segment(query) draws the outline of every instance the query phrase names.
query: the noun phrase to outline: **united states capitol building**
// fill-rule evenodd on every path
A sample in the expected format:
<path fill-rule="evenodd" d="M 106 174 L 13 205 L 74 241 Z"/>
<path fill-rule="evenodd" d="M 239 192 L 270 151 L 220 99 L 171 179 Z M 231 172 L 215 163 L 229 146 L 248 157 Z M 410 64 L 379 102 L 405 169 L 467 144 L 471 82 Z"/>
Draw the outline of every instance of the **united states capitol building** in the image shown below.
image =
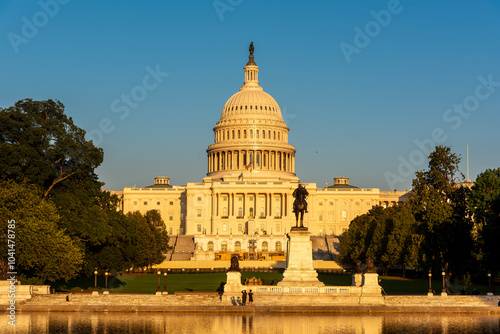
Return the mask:
<path fill-rule="evenodd" d="M 159 210 L 170 236 L 192 235 L 196 247 L 194 259 L 205 260 L 221 259 L 222 254 L 238 253 L 267 258 L 278 257 L 283 254 L 286 243 L 286 234 L 295 224 L 295 214 L 291 211 L 294 200 L 292 194 L 301 181 L 295 172 L 295 147 L 288 142 L 289 128 L 284 120 L 279 106 L 273 97 L 264 91 L 258 80 L 259 67 L 255 64 L 252 44 L 249 59 L 244 69 L 244 84 L 223 106 L 220 118 L 213 129 L 215 141 L 207 147 L 207 173 L 201 182 L 189 182 L 185 185 L 177 186 L 170 184 L 170 178 L 166 176 L 155 177 L 153 185 L 145 187 L 126 187 L 112 192 L 120 197 L 120 208 L 123 212 Z M 339 236 L 348 229 L 351 220 L 378 205 L 387 207 L 406 201 L 407 191 L 382 191 L 376 188 L 360 188 L 350 185 L 348 177 L 334 177 L 332 185 L 320 188 L 314 183 L 301 183 L 308 192 L 308 211 L 304 217 L 304 224 L 314 236 Z"/>

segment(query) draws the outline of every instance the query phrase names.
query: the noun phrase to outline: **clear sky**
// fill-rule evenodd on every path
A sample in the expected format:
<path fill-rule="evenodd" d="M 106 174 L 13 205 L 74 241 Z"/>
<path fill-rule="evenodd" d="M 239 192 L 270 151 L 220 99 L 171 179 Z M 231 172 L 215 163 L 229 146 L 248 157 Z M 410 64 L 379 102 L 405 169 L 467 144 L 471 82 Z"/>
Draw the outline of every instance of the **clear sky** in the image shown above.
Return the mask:
<path fill-rule="evenodd" d="M 5 108 L 24 98 L 60 100 L 66 107 L 66 112 L 104 151 L 104 162 L 96 171 L 108 189 L 121 189 L 127 185 L 148 186 L 159 175 L 169 176 L 173 185 L 200 181 L 207 173 L 206 149 L 213 141 L 213 128 L 227 99 L 242 86 L 250 41 L 254 42 L 260 84 L 279 104 L 290 129 L 289 143 L 296 147 L 296 173 L 302 182 L 316 182 L 319 187 L 332 183 L 335 176 L 349 176 L 352 185 L 388 190 L 409 188 L 415 171 L 426 168 L 429 148 L 437 144 L 447 145 L 464 159 L 460 169 L 466 174 L 466 145 L 469 144 L 471 180 L 486 168 L 500 168 L 500 3 L 495 0 L 453 1 L 287 1 L 240 0 L 170 1 L 82 1 L 57 0 L 26 1 L 5 0 L 0 3 L 0 107 Z"/>

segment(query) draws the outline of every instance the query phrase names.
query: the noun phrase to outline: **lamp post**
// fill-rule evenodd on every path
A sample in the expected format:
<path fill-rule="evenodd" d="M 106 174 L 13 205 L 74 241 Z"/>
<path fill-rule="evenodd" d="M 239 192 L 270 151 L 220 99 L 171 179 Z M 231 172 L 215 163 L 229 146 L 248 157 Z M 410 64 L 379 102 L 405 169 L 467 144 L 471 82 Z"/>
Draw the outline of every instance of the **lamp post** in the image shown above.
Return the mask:
<path fill-rule="evenodd" d="M 164 277 L 164 294 L 168 294 L 167 289 L 166 281 L 167 277 L 167 272 L 165 272 L 163 273 Z"/>
<path fill-rule="evenodd" d="M 441 295 L 444 296 L 448 295 L 447 294 L 445 284 L 445 272 L 443 268 L 442 270 L 442 274 L 443 284 L 442 291 Z"/>
<path fill-rule="evenodd" d="M 491 296 L 493 295 L 492 282 L 492 276 L 490 272 L 489 271 L 488 275 L 489 291 L 488 289 L 487 295 Z"/>
<path fill-rule="evenodd" d="M 429 287 L 428 296 L 432 296 L 433 294 L 431 283 L 432 273 L 431 274 L 431 270 L 430 268 L 428 273 L 429 281 Z"/>
<path fill-rule="evenodd" d="M 105 289 L 103 293 L 104 294 L 109 294 L 108 285 L 108 279 L 109 273 L 107 269 L 105 272 Z"/>
<path fill-rule="evenodd" d="M 161 271 L 159 269 L 157 272 L 158 278 L 158 282 L 157 286 L 156 295 L 161 295 L 160 284 Z"/>
<path fill-rule="evenodd" d="M 97 276 L 98 272 L 96 267 L 94 272 L 95 278 L 95 284 L 94 289 L 92 293 L 94 295 L 98 295 L 97 284 Z"/>

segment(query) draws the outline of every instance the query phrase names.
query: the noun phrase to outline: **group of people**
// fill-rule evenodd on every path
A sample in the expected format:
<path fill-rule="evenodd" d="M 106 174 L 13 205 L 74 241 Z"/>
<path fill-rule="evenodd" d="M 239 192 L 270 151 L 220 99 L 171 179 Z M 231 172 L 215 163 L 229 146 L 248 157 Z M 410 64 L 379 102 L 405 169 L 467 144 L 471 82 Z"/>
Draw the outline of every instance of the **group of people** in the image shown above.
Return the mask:
<path fill-rule="evenodd" d="M 253 293 L 251 289 L 250 289 L 248 293 L 246 292 L 248 291 L 244 290 L 242 292 L 242 306 L 245 306 L 246 304 L 247 296 L 248 294 L 248 298 L 249 306 L 253 306 Z"/>

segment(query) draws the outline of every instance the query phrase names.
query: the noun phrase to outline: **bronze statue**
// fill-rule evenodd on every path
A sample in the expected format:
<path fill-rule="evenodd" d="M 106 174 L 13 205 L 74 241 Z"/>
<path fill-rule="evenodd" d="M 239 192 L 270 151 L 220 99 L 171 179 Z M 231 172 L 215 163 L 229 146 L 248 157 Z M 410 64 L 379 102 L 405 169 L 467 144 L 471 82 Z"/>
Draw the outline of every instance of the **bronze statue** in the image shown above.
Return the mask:
<path fill-rule="evenodd" d="M 373 259 L 369 258 L 367 258 L 366 262 L 365 273 L 376 273 L 376 270 L 373 261 Z"/>
<path fill-rule="evenodd" d="M 233 254 L 231 258 L 231 265 L 229 271 L 230 272 L 239 272 L 241 271 L 239 265 L 239 259 L 238 255 L 234 254 Z"/>
<path fill-rule="evenodd" d="M 357 261 L 356 259 L 355 266 L 356 266 L 354 270 L 354 273 L 361 274 L 363 270 L 362 269 L 362 262 L 358 259 Z"/>
<path fill-rule="evenodd" d="M 253 43 L 252 41 L 249 47 L 250 56 L 251 54 L 252 56 L 254 52 L 254 48 Z"/>
<path fill-rule="evenodd" d="M 296 227 L 298 227 L 299 215 L 300 213 L 300 227 L 304 227 L 303 224 L 303 220 L 304 212 L 307 213 L 307 206 L 306 197 L 309 195 L 306 189 L 300 183 L 298 187 L 298 188 L 294 190 L 293 195 L 294 198 L 295 196 L 295 200 L 293 204 L 293 211 L 291 212 L 294 212 L 296 217 Z"/>

